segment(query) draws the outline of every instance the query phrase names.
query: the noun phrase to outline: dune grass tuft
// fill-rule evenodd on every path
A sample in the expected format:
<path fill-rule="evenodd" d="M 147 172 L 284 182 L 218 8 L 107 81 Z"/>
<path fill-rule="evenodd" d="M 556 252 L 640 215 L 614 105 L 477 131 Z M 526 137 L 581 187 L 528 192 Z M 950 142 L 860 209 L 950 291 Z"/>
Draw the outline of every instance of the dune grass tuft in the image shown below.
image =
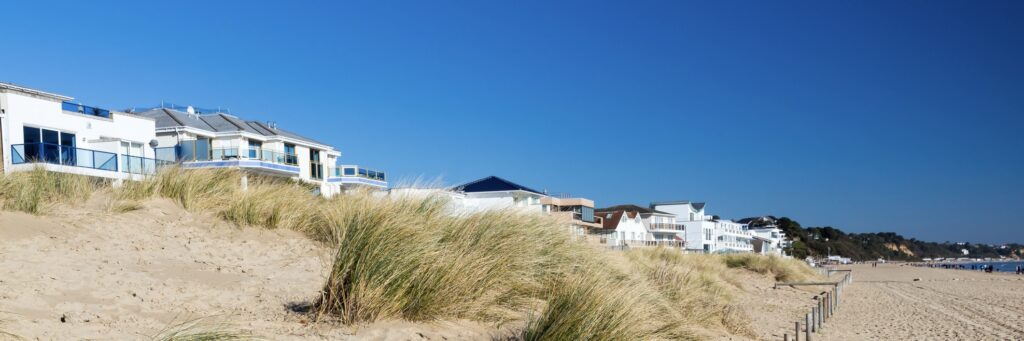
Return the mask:
<path fill-rule="evenodd" d="M 3 202 L 3 209 L 21 211 L 34 214 L 44 213 L 55 204 L 74 204 L 83 202 L 105 182 L 91 177 L 65 173 L 51 172 L 39 167 L 30 171 L 7 174 L 0 179 L 0 198 Z"/>
<path fill-rule="evenodd" d="M 255 338 L 248 332 L 239 330 L 227 324 L 223 323 L 211 322 L 205 318 L 199 318 L 177 323 L 172 323 L 152 337 L 150 338 L 155 341 L 214 341 L 237 340 L 254 340 Z"/>
<path fill-rule="evenodd" d="M 748 253 L 742 254 L 732 254 L 722 256 L 726 265 L 730 268 L 743 268 L 761 274 L 768 274 L 773 275 L 776 281 L 793 281 L 802 280 L 815 277 L 816 273 L 802 261 L 791 259 L 786 259 L 775 255 L 767 256 Z"/>

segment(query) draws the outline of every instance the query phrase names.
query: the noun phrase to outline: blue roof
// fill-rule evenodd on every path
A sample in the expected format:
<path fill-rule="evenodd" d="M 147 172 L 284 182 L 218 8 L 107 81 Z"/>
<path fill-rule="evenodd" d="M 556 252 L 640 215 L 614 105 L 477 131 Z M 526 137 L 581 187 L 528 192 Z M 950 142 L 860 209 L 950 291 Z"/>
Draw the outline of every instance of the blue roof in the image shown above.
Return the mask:
<path fill-rule="evenodd" d="M 496 176 L 490 176 L 478 180 L 453 187 L 453 190 L 466 193 L 483 192 L 515 191 L 517 190 L 530 192 L 543 195 L 546 195 L 541 192 L 512 182 Z"/>

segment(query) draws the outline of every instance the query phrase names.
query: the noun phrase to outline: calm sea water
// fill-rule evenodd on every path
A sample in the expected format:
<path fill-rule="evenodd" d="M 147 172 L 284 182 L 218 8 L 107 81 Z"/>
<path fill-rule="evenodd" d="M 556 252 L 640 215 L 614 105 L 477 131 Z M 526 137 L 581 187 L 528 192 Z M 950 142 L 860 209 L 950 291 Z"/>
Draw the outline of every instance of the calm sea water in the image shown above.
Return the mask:
<path fill-rule="evenodd" d="M 996 269 L 1001 272 L 1009 272 L 1014 273 L 1017 266 L 1024 266 L 1024 261 L 1005 261 L 1003 262 L 981 262 L 965 263 L 964 265 L 969 269 L 971 265 L 978 265 L 980 269 L 980 265 L 992 265 Z"/>

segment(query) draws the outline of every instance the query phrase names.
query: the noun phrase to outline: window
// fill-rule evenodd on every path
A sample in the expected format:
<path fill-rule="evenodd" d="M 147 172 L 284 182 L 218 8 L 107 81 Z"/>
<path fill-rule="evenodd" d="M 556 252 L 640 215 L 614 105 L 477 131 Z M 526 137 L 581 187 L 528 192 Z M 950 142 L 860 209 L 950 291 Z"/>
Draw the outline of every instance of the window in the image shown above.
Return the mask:
<path fill-rule="evenodd" d="M 76 134 L 53 130 L 24 126 L 23 129 L 23 142 L 24 152 L 23 159 L 27 161 L 40 161 L 59 164 L 68 164 L 72 165 L 76 164 L 76 152 L 75 148 Z"/>
<path fill-rule="evenodd" d="M 207 161 L 211 159 L 211 147 L 210 149 L 211 142 L 209 138 L 198 138 L 195 140 L 188 140 L 180 142 L 181 156 L 182 161 Z"/>
<path fill-rule="evenodd" d="M 288 144 L 284 144 L 285 164 L 292 165 L 297 165 L 297 161 L 296 148 L 294 144 Z"/>
<path fill-rule="evenodd" d="M 320 152 L 315 149 L 310 149 L 310 155 L 309 159 L 310 163 L 310 177 L 313 179 L 323 179 L 323 168 L 320 162 Z"/>
<path fill-rule="evenodd" d="M 247 139 L 249 147 L 248 156 L 251 159 L 262 159 L 262 142 L 257 140 Z"/>
<path fill-rule="evenodd" d="M 348 176 L 355 176 L 356 174 L 356 169 L 352 167 L 347 167 L 343 168 L 343 175 Z"/>

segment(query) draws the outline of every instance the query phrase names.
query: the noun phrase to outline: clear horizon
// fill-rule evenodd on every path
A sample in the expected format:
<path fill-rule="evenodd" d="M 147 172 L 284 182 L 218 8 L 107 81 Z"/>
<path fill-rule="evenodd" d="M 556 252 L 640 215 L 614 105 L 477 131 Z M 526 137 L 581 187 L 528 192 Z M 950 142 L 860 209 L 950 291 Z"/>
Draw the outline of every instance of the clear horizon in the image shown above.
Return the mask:
<path fill-rule="evenodd" d="M 529 187 L 593 198 L 599 206 L 671 200 L 706 201 L 708 212 L 729 219 L 768 215 L 791 217 L 805 226 L 831 226 L 847 232 L 892 232 L 926 241 L 987 243 L 1024 242 L 1011 223 L 1024 203 L 1024 64 L 1024 3 L 1014 1 L 701 3 L 659 1 L 623 4 L 522 2 L 511 4 L 460 2 L 347 3 L 319 2 L 300 5 L 277 2 L 211 3 L 185 1 L 170 3 L 16 2 L 5 5 L 6 38 L 0 58 L 0 80 L 73 97 L 85 104 L 115 109 L 158 105 L 161 101 L 205 107 L 226 107 L 242 118 L 277 122 L 281 127 L 335 145 L 343 152 L 342 162 L 384 169 L 394 181 L 441 177 L 449 185 L 496 175 Z"/>

